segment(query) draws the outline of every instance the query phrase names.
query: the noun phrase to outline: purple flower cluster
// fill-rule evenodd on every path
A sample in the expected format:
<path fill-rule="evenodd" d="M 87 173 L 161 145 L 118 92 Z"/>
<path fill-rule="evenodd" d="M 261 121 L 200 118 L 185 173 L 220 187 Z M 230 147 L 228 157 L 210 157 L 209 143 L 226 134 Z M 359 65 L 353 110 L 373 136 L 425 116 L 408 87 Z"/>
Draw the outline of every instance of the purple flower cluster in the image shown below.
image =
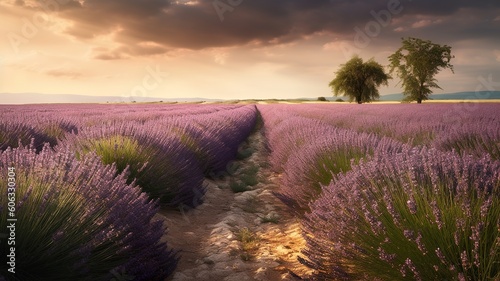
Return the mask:
<path fill-rule="evenodd" d="M 423 107 L 416 104 L 402 104 L 398 105 L 384 104 L 367 104 L 362 106 L 346 104 L 336 105 L 320 104 L 284 105 L 259 106 L 259 110 L 266 111 L 266 107 L 270 109 L 276 106 L 281 109 L 274 111 L 292 111 L 287 114 L 315 119 L 339 127 L 393 138 L 400 141 L 414 145 L 421 145 L 432 146 L 448 138 L 458 142 L 462 141 L 460 134 L 469 133 L 480 139 L 485 138 L 491 144 L 498 148 L 499 139 L 498 134 L 500 119 L 500 104 L 496 103 L 484 104 L 471 103 L 469 104 L 428 104 Z M 486 148 L 489 153 L 487 146 L 477 149 Z"/>
<path fill-rule="evenodd" d="M 162 222 L 154 219 L 159 205 L 182 207 L 194 207 L 200 204 L 205 191 L 203 184 L 204 177 L 222 171 L 237 154 L 239 144 L 244 141 L 255 127 L 257 112 L 254 105 L 185 105 L 159 104 L 137 105 L 116 104 L 110 105 L 83 105 L 0 106 L 0 148 L 3 152 L 0 161 L 0 189 L 6 186 L 6 168 L 14 166 L 18 172 L 18 214 L 20 223 L 17 230 L 20 254 L 16 278 L 24 280 L 111 280 L 119 274 L 138 280 L 163 280 L 176 268 L 177 254 L 160 242 L 165 230 Z M 4 195 L 0 199 L 1 228 L 6 228 L 6 199 Z M 3 262 L 0 277 L 10 278 Z M 5 243 L 1 243 L 2 252 L 7 252 Z M 30 149 L 22 147 L 33 143 Z"/>
<path fill-rule="evenodd" d="M 33 146 L 40 150 L 46 142 L 58 149 L 65 149 L 69 147 L 79 155 L 96 151 L 106 164 L 115 163 L 120 173 L 128 166 L 128 184 L 136 179 L 138 184 L 154 198 L 161 198 L 161 205 L 194 207 L 201 203 L 204 193 L 203 180 L 205 176 L 215 175 L 224 170 L 230 161 L 236 157 L 238 146 L 250 133 L 254 128 L 257 116 L 255 106 L 229 105 L 146 104 L 136 105 L 117 104 L 109 105 L 55 105 L 38 106 L 2 106 L 0 128 L 0 149 L 4 150 L 8 147 L 17 147 L 19 142 L 23 145 L 29 145 L 33 140 Z"/>
<path fill-rule="evenodd" d="M 43 148 L 44 143 L 49 143 L 52 147 L 56 144 L 58 139 L 62 137 L 66 133 L 76 130 L 76 128 L 73 124 L 66 120 L 61 118 L 45 118 L 42 116 L 38 116 L 31 120 L 26 120 L 26 117 L 18 113 L 8 111 L 0 113 L 0 151 L 10 147 L 26 146 L 30 145 L 39 151 Z"/>
<path fill-rule="evenodd" d="M 176 253 L 168 249 L 161 239 L 165 232 L 163 222 L 154 218 L 158 210 L 158 202 L 152 201 L 136 185 L 128 185 L 124 174 L 118 174 L 113 165 L 104 166 L 95 154 L 89 154 L 77 161 L 73 152 L 65 150 L 54 152 L 47 146 L 38 154 L 34 149 L 26 148 L 6 149 L 0 156 L 0 187 L 2 193 L 6 194 L 7 178 L 7 169 L 12 166 L 16 172 L 16 196 L 18 200 L 16 206 L 16 272 L 15 276 L 7 272 L 6 256 L 2 254 L 0 270 L 0 274 L 6 278 L 16 280 L 111 280 L 113 270 L 125 270 L 129 276 L 134 276 L 134 280 L 164 280 L 174 269 L 178 259 Z M 7 196 L 1 196 L 0 226 L 5 229 L 7 222 Z M 1 242 L 0 247 L 3 253 L 7 252 L 7 243 Z"/>
<path fill-rule="evenodd" d="M 279 105 L 279 110 L 273 106 L 264 106 L 259 108 L 266 126 L 266 134 L 271 152 L 271 162 L 275 170 L 282 173 L 281 189 L 276 195 L 297 213 L 301 214 L 309 210 L 308 204 L 320 194 L 322 185 L 328 185 L 335 174 L 349 170 L 352 164 L 363 158 L 368 158 L 376 154 L 382 154 L 400 152 L 404 145 L 399 142 L 386 137 L 380 137 L 376 135 L 337 127 L 321 120 L 306 117 L 302 109 L 308 107 L 302 107 L 298 110 L 293 106 Z"/>
<path fill-rule="evenodd" d="M 299 261 L 315 270 L 314 280 L 495 280 L 500 278 L 500 207 L 500 163 L 498 159 L 500 143 L 500 109 L 498 104 L 477 104 L 469 106 L 447 104 L 427 105 L 425 109 L 411 104 L 395 105 L 336 105 L 314 104 L 288 105 L 258 105 L 262 117 L 273 169 L 283 175 L 278 196 L 302 216 L 306 212 L 302 226 L 307 245 Z M 459 107 L 468 110 L 459 112 Z"/>
<path fill-rule="evenodd" d="M 75 151 L 79 155 L 95 152 L 105 164 L 116 164 L 119 173 L 123 172 L 127 167 L 128 183 L 134 181 L 153 198 L 159 198 L 162 205 L 177 206 L 181 204 L 194 207 L 200 203 L 204 193 L 203 180 L 203 173 L 194 152 L 190 151 L 180 138 L 173 133 L 150 126 L 152 122 L 145 125 L 140 125 L 128 122 L 114 122 L 106 126 L 94 126 L 81 129 L 78 134 L 68 134 L 56 149 Z"/>
<path fill-rule="evenodd" d="M 494 279 L 500 276 L 500 267 L 493 260 L 500 259 L 499 230 L 500 214 L 500 163 L 487 158 L 480 159 L 427 149 L 391 155 L 378 155 L 371 160 L 353 167 L 351 171 L 337 175 L 330 185 L 324 187 L 322 195 L 310 206 L 311 211 L 303 222 L 304 237 L 307 241 L 307 247 L 304 251 L 305 263 L 318 271 L 320 276 L 335 278 L 344 276 L 372 278 L 383 276 L 392 280 L 408 276 L 416 280 L 431 280 L 456 279 L 461 274 L 475 280 L 480 276 Z"/>

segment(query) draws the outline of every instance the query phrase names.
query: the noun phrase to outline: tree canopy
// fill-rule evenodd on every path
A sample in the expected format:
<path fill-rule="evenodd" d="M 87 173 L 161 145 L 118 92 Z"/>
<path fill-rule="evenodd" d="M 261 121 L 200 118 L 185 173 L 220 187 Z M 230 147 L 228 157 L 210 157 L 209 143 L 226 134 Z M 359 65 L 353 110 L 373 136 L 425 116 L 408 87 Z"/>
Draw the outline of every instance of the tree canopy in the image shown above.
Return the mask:
<path fill-rule="evenodd" d="M 441 69 L 449 68 L 453 73 L 453 66 L 449 63 L 453 57 L 451 54 L 451 46 L 435 44 L 430 41 L 410 37 L 402 40 L 402 47 L 398 49 L 395 53 L 389 56 L 390 66 L 390 73 L 396 72 L 398 77 L 402 80 L 403 92 L 407 101 L 416 101 L 420 104 L 423 100 L 427 100 L 432 92 L 432 88 L 437 88 L 441 89 L 434 77 Z"/>
<path fill-rule="evenodd" d="M 388 81 L 391 77 L 385 72 L 382 65 L 372 59 L 366 62 L 364 62 L 359 56 L 355 56 L 340 67 L 340 70 L 336 72 L 336 76 L 329 84 L 335 96 L 342 95 L 349 98 L 349 101 L 355 101 L 359 104 L 372 101 L 379 98 L 379 94 L 378 87 L 381 85 L 387 85 Z"/>

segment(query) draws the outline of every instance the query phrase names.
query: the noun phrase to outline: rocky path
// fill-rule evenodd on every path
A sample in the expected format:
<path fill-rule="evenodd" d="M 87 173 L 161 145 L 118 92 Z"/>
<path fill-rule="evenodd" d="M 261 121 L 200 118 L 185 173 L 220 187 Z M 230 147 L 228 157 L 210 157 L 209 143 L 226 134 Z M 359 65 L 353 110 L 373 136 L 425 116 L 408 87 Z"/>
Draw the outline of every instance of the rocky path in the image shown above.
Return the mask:
<path fill-rule="evenodd" d="M 205 197 L 204 203 L 195 209 L 185 213 L 164 210 L 160 213 L 168 227 L 168 233 L 164 238 L 168 241 L 169 247 L 182 250 L 182 256 L 176 271 L 168 280 L 176 281 L 191 280 L 223 280 L 227 281 L 262 280 L 300 280 L 299 276 L 307 276 L 307 269 L 298 262 L 297 258 L 304 243 L 300 233 L 299 224 L 287 211 L 285 206 L 271 194 L 278 188 L 279 175 L 270 172 L 262 133 L 258 130 L 249 137 L 247 145 L 253 152 L 251 156 L 236 163 L 239 167 L 233 175 L 219 180 L 205 180 L 208 187 Z M 256 184 L 247 191 L 237 193 L 233 192 L 230 186 L 246 175 L 247 170 L 254 170 L 255 174 Z"/>

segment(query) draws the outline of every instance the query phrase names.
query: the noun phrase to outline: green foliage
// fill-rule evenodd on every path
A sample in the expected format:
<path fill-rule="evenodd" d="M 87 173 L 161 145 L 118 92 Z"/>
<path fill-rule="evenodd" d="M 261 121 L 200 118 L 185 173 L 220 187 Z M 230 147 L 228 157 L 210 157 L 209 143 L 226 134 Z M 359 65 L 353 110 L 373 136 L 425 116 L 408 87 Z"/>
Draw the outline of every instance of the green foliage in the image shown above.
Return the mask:
<path fill-rule="evenodd" d="M 341 98 L 338 98 L 334 101 L 339 102 L 343 102 L 345 101 Z"/>
<path fill-rule="evenodd" d="M 259 167 L 257 165 L 253 164 L 248 167 L 242 170 L 241 173 L 240 180 L 245 184 L 249 186 L 254 186 L 258 184 L 259 182 L 257 174 L 259 169 Z"/>
<path fill-rule="evenodd" d="M 252 244 L 257 241 L 257 235 L 246 227 L 241 229 L 240 229 L 237 234 L 237 237 L 238 241 L 242 242 L 243 250 L 250 250 L 253 246 Z"/>
<path fill-rule="evenodd" d="M 244 183 L 243 182 L 232 179 L 229 184 L 230 189 L 235 193 L 245 192 L 246 191 L 250 190 L 250 188 Z"/>
<path fill-rule="evenodd" d="M 411 186 L 413 192 L 410 197 L 405 194 L 400 184 L 396 184 L 386 179 L 386 184 L 391 186 L 392 191 L 385 194 L 392 200 L 395 213 L 400 214 L 401 220 L 400 225 L 393 220 L 384 201 L 382 200 L 384 184 L 372 184 L 378 190 L 373 192 L 379 197 L 376 205 L 382 212 L 379 220 L 386 230 L 386 236 L 360 237 L 354 234 L 353 241 L 371 250 L 395 255 L 397 259 L 405 257 L 413 262 L 422 276 L 437 276 L 454 278 L 453 270 L 448 270 L 451 265 L 463 265 L 461 271 L 468 272 L 467 276 L 477 276 L 473 280 L 485 280 L 498 266 L 494 256 L 498 258 L 500 245 L 495 241 L 498 237 L 498 231 L 493 224 L 489 223 L 481 230 L 483 220 L 494 221 L 500 221 L 499 196 L 493 196 L 492 206 L 498 206 L 489 210 L 488 214 L 481 215 L 482 207 L 485 203 L 484 199 L 473 192 L 466 198 L 457 198 L 448 184 L 442 184 L 435 186 Z M 370 276 L 385 276 L 392 280 L 398 280 L 399 273 L 389 274 L 387 264 L 381 264 L 381 260 L 370 259 L 366 257 L 355 263 L 358 271 L 366 273 Z M 474 251 L 478 251 L 477 264 L 485 272 L 473 272 L 478 269 L 471 266 L 474 261 Z M 371 232 L 370 224 L 359 225 L 360 234 Z M 407 205 L 410 199 L 418 206 L 416 213 L 412 214 Z M 439 213 L 441 217 L 441 226 L 431 219 Z M 470 207 L 471 216 L 464 212 L 464 203 Z M 481 242 L 481 250 L 475 250 L 474 242 Z M 461 261 L 461 257 L 465 253 L 468 262 Z M 405 260 L 398 260 L 392 264 L 404 264 Z M 439 248 L 440 245 L 447 245 L 447 248 Z M 383 239 L 387 239 L 391 243 L 385 243 Z M 441 253 L 445 258 L 438 258 Z M 468 238 L 478 235 L 476 239 Z M 436 269 L 428 265 L 436 265 Z M 464 248 L 469 250 L 461 252 Z"/>
<path fill-rule="evenodd" d="M 302 200 L 306 200 L 311 202 L 321 194 L 322 186 L 329 185 L 335 174 L 344 173 L 352 169 L 351 168 L 352 164 L 357 164 L 363 158 L 372 154 L 370 152 L 367 156 L 361 149 L 354 147 L 342 147 L 335 151 L 325 152 L 318 155 L 314 164 L 310 167 L 308 171 L 303 177 L 303 182 L 309 188 L 307 194 L 303 194 Z"/>
<path fill-rule="evenodd" d="M 253 155 L 253 154 L 255 151 L 256 150 L 251 147 L 246 147 L 248 148 L 239 149 L 237 153 L 236 158 L 239 160 L 243 160 L 248 158 Z"/>
<path fill-rule="evenodd" d="M 448 139 L 441 144 L 441 148 L 449 151 L 454 150 L 461 154 L 468 154 L 473 155 L 477 157 L 483 157 L 485 153 L 488 153 L 492 158 L 496 160 L 500 160 L 500 144 L 498 139 L 491 138 L 486 135 L 476 134 L 473 132 L 468 132 L 457 137 Z"/>
<path fill-rule="evenodd" d="M 329 84 L 335 96 L 342 94 L 350 99 L 348 101 L 355 101 L 360 104 L 364 102 L 369 102 L 379 98 L 379 92 L 377 88 L 382 85 L 387 85 L 388 81 L 391 77 L 386 73 L 381 65 L 372 59 L 366 62 L 357 56 L 355 56 L 345 64 L 342 65 L 340 70 L 336 72 L 336 76 Z"/>
<path fill-rule="evenodd" d="M 7 191 L 16 197 L 0 196 L 0 226 L 5 230 L 9 224 L 16 238 L 8 243 L 2 238 L 0 249 L 6 255 L 1 259 L 0 280 L 111 280 L 110 275 L 121 267 L 131 268 L 136 266 L 149 272 L 156 267 L 162 267 L 163 254 L 171 255 L 163 251 L 159 240 L 164 230 L 160 224 L 152 219 L 157 210 L 156 203 L 152 202 L 133 185 L 127 185 L 124 174 L 116 175 L 116 169 L 113 165 L 104 166 L 97 156 L 83 157 L 79 162 L 70 151 L 55 153 L 47 143 L 37 155 L 34 148 L 8 150 L 0 154 L 0 191 L 7 196 Z M 6 264 L 8 249 L 15 246 L 15 274 L 8 273 Z M 15 178 L 15 190 L 7 190 L 8 183 L 11 188 Z M 156 272 L 161 276 L 165 270 L 159 268 Z M 11 222 L 7 220 L 14 217 L 17 221 Z M 172 260 L 174 267 L 176 261 Z"/>
<path fill-rule="evenodd" d="M 95 139 L 89 139 L 79 145 L 81 150 L 77 150 L 77 157 L 81 154 L 86 154 L 93 151 L 99 156 L 104 164 L 111 164 L 115 163 L 117 169 L 117 173 L 121 173 L 129 166 L 128 184 L 137 178 L 141 178 L 144 169 L 148 162 L 155 153 L 150 150 L 146 150 L 143 146 L 139 145 L 138 141 L 130 137 L 114 135 L 105 138 Z"/>
<path fill-rule="evenodd" d="M 311 207 L 312 211 L 304 222 L 309 247 L 305 252 L 311 262 L 302 260 L 309 265 L 334 280 L 499 280 L 500 274 L 500 231 L 498 223 L 500 219 L 500 199 L 498 192 L 500 188 L 499 163 L 486 158 L 476 161 L 470 156 L 459 157 L 453 153 L 442 154 L 424 149 L 421 155 L 413 154 L 384 156 L 383 160 L 363 163 L 348 173 L 340 175 L 332 184 L 324 189 L 323 194 Z"/>
<path fill-rule="evenodd" d="M 257 174 L 259 170 L 259 166 L 253 164 L 241 170 L 239 173 L 238 179 L 231 179 L 229 186 L 232 191 L 236 193 L 247 191 L 252 189 L 249 187 L 257 185 L 259 182 L 258 176 Z"/>
<path fill-rule="evenodd" d="M 240 179 L 242 182 L 243 183 L 248 186 L 254 186 L 258 184 L 260 182 L 255 174 L 245 174 L 241 176 Z"/>
<path fill-rule="evenodd" d="M 71 184 L 55 187 L 51 182 L 45 182 L 38 177 L 26 173 L 20 169 L 17 169 L 17 187 L 16 194 L 21 198 L 27 198 L 18 204 L 16 215 L 19 221 L 15 224 L 16 240 L 16 256 L 18 277 L 29 280 L 35 276 L 25 276 L 29 272 L 37 272 L 39 276 L 36 276 L 36 280 L 48 280 L 49 275 L 54 280 L 64 280 L 56 278 L 84 279 L 84 275 L 70 267 L 78 263 L 82 258 L 74 253 L 74 249 L 79 249 L 81 245 L 88 244 L 96 234 L 99 228 L 94 222 L 102 219 L 99 214 L 104 215 L 105 211 L 87 216 L 82 216 L 86 211 L 84 205 L 85 201 Z M 126 261 L 123 257 L 110 264 L 102 264 L 92 270 L 102 272 L 105 267 L 104 272 Z M 110 251 L 117 251 L 120 249 L 110 244 Z M 7 179 L 0 177 L 0 181 L 7 186 Z M 7 206 L 6 196 L 5 200 L 1 200 L 2 206 Z M 2 220 L 0 225 L 4 226 L 8 225 L 7 221 Z M 58 233 L 65 233 L 60 237 L 54 238 Z M 2 218 L 7 218 L 6 213 L 2 213 Z"/>
<path fill-rule="evenodd" d="M 171 168 L 171 160 L 159 154 L 159 151 L 152 146 L 145 146 L 140 144 L 135 138 L 127 136 L 112 135 L 104 138 L 90 139 L 81 142 L 76 150 L 77 156 L 84 155 L 90 152 L 95 152 L 101 159 L 104 164 L 111 164 L 115 163 L 117 170 L 117 174 L 123 172 L 128 166 L 127 175 L 127 184 L 135 180 L 138 185 L 153 198 L 159 198 L 162 204 L 168 204 L 175 196 L 175 190 L 179 185 L 179 180 L 176 176 L 176 170 Z"/>
<path fill-rule="evenodd" d="M 450 63 L 451 59 L 455 57 L 451 55 L 451 46 L 435 44 L 430 41 L 410 37 L 403 40 L 402 47 L 389 57 L 390 65 L 390 73 L 396 72 L 398 76 L 402 81 L 403 91 L 405 95 L 405 101 L 416 101 L 420 104 L 423 100 L 427 100 L 432 92 L 431 88 L 436 88 L 441 89 L 437 83 L 435 76 L 440 70 L 448 68 L 453 72 L 453 67 Z"/>
<path fill-rule="evenodd" d="M 38 129 L 44 137 L 44 142 L 48 142 L 51 146 L 55 146 L 59 140 L 64 138 L 65 134 L 73 131 L 77 131 L 77 127 L 69 123 L 62 121 L 54 122 L 56 121 L 50 121 L 46 122 L 38 123 Z"/>
<path fill-rule="evenodd" d="M 240 228 L 236 235 L 237 239 L 237 240 L 241 242 L 241 250 L 244 251 L 240 254 L 240 258 L 244 261 L 249 261 L 253 259 L 253 257 L 252 252 L 258 249 L 258 244 L 259 238 L 257 234 L 253 232 L 249 229 L 245 227 L 245 228 Z"/>
<path fill-rule="evenodd" d="M 318 96 L 317 101 L 326 101 L 328 100 L 324 97 L 319 97 Z"/>

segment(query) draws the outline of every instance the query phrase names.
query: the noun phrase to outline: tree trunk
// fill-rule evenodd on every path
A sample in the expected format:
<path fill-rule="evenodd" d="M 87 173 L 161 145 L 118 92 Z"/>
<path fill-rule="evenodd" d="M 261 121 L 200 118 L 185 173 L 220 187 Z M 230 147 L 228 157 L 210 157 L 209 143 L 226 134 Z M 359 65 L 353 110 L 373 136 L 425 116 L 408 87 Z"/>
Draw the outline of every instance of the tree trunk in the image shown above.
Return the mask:
<path fill-rule="evenodd" d="M 422 103 L 423 96 L 424 96 L 423 94 L 424 82 L 421 82 L 420 85 L 420 90 L 419 95 L 417 99 L 417 103 L 420 104 Z"/>
<path fill-rule="evenodd" d="M 356 102 L 359 104 L 362 104 L 361 96 L 357 96 L 356 98 Z"/>

